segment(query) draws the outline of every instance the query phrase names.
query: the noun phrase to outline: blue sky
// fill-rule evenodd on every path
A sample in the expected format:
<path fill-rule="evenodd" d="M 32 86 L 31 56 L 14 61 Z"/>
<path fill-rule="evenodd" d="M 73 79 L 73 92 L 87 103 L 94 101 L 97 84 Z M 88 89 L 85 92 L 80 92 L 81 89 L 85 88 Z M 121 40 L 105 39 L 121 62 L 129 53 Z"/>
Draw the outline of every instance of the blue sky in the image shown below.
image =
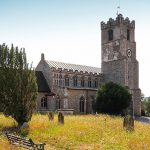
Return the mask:
<path fill-rule="evenodd" d="M 65 62 L 70 63 L 80 64 L 92 66 L 101 67 L 101 42 L 100 21 L 107 21 L 111 17 L 116 18 L 117 7 L 119 3 L 119 0 L 0 0 L 0 42 L 9 45 L 12 43 L 16 46 L 25 48 L 27 53 L 27 57 L 29 62 L 33 62 L 33 65 L 36 66 L 40 59 L 41 52 L 45 54 L 46 59 Z M 136 21 L 135 37 L 137 45 L 137 58 L 139 62 L 140 70 L 140 87 L 145 96 L 150 96 L 150 71 L 149 67 L 150 61 L 150 48 L 149 44 L 150 34 L 150 0 L 120 0 L 120 11 L 124 17 L 128 17 L 132 20 Z"/>

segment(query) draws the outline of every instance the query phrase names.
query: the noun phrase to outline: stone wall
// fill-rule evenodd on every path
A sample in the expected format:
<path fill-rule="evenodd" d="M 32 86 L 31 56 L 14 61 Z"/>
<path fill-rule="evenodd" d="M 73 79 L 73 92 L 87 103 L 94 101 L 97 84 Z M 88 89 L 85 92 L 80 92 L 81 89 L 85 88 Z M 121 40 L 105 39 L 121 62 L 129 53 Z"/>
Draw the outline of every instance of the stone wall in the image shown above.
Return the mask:
<path fill-rule="evenodd" d="M 105 74 L 104 79 L 105 84 L 107 82 L 113 81 L 112 82 L 120 84 L 124 86 L 125 84 L 125 62 L 121 60 L 115 60 L 117 61 L 103 62 L 102 65 L 103 66 L 102 69 L 103 73 Z"/>
<path fill-rule="evenodd" d="M 54 97 L 47 97 L 47 103 L 48 105 L 47 110 L 55 111 L 58 109 L 74 109 L 74 114 L 82 113 L 84 114 L 93 112 L 92 107 L 92 102 L 96 95 L 97 88 L 103 84 L 104 82 L 104 78 L 103 74 L 99 74 L 90 72 L 85 72 L 76 70 L 74 71 L 70 69 L 70 70 L 60 68 L 50 67 L 47 63 L 42 54 L 41 60 L 36 68 L 37 71 L 42 71 L 45 78 L 52 92 L 53 92 L 57 95 Z M 40 103 L 41 98 L 46 94 L 44 93 L 39 93 L 38 95 L 37 102 L 38 106 L 36 107 L 41 110 Z M 81 96 L 85 100 L 84 105 L 84 112 L 80 112 L 80 100 Z M 65 79 L 66 75 L 69 79 L 69 85 L 65 85 Z M 74 77 L 77 77 L 77 84 L 75 87 L 74 82 Z M 84 86 L 81 85 L 81 80 L 84 79 Z M 89 81 L 91 81 L 91 86 L 89 86 Z M 67 95 L 65 95 L 65 90 L 67 91 Z M 97 84 L 94 83 L 97 82 Z"/>
<path fill-rule="evenodd" d="M 37 98 L 37 111 L 45 111 L 43 110 L 48 111 L 55 111 L 56 109 L 56 102 L 52 96 L 46 96 L 50 93 L 39 92 Z M 41 107 L 41 99 L 43 98 L 47 98 L 47 107 L 45 108 Z"/>
<path fill-rule="evenodd" d="M 83 97 L 85 98 L 85 108 L 84 106 L 85 111 L 83 113 L 85 114 L 94 112 L 92 110 L 92 101 L 94 97 L 95 99 L 96 94 L 96 90 L 90 90 L 84 89 L 86 90 L 81 89 L 83 90 L 73 89 L 68 89 L 68 104 L 69 102 L 68 106 L 69 108 L 74 109 L 74 113 L 77 114 L 81 113 L 80 110 L 80 98 Z"/>

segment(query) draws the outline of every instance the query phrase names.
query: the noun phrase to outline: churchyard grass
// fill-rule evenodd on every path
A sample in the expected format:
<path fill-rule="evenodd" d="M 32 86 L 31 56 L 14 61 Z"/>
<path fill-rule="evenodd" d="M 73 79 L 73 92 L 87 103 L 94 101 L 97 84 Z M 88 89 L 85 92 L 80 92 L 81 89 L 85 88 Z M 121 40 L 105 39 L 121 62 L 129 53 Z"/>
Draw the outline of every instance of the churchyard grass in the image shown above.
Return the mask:
<path fill-rule="evenodd" d="M 29 132 L 28 137 L 32 138 L 35 143 L 39 143 L 44 142 L 46 143 L 45 149 L 48 150 L 150 150 L 150 125 L 140 123 L 135 121 L 135 127 L 133 132 L 126 132 L 123 128 L 123 118 L 119 117 L 112 116 L 106 115 L 71 115 L 65 116 L 64 121 L 64 125 L 58 123 L 57 115 L 54 115 L 54 121 L 49 121 L 47 113 L 43 115 L 39 114 L 34 114 L 31 121 L 29 123 Z M 1 113 L 0 116 L 0 150 L 9 150 L 10 148 L 9 144 L 4 136 L 3 137 L 2 131 L 4 128 L 9 127 L 16 125 L 16 123 L 13 119 L 4 117 Z"/>

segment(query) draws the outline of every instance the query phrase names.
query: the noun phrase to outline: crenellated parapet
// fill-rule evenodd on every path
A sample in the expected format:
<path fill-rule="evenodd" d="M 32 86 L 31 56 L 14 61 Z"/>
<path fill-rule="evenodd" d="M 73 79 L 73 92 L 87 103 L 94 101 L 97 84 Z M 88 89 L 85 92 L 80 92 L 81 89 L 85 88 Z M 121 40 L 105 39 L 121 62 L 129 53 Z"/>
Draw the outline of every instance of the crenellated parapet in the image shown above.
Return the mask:
<path fill-rule="evenodd" d="M 110 17 L 109 21 L 106 22 L 108 23 L 106 23 L 102 21 L 101 24 L 101 30 L 102 30 L 113 27 L 117 25 L 121 25 L 122 24 L 128 26 L 130 28 L 135 28 L 135 21 L 134 20 L 130 21 L 128 17 L 124 18 L 122 14 L 118 14 L 118 15 L 115 20 L 111 18 Z"/>
<path fill-rule="evenodd" d="M 57 68 L 53 67 L 51 68 L 53 72 L 62 73 L 72 74 L 77 75 L 83 75 L 96 76 L 103 76 L 103 74 L 101 73 L 91 72 L 85 71 L 85 72 L 77 70 L 69 69 Z"/>

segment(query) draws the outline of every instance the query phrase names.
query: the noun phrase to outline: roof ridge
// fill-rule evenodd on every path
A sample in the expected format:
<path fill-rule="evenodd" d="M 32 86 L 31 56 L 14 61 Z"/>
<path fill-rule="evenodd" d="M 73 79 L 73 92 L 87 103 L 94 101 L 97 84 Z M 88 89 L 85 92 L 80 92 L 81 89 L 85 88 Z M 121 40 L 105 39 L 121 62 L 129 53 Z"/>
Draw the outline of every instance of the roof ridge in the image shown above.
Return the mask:
<path fill-rule="evenodd" d="M 70 70 L 76 71 L 76 69 L 79 73 L 80 72 L 83 71 L 81 72 L 95 73 L 100 74 L 101 72 L 101 68 L 89 66 L 83 65 L 74 64 L 61 62 L 48 60 L 45 60 L 45 61 L 51 69 L 51 67 L 53 67 L 58 69 L 58 68 Z"/>
<path fill-rule="evenodd" d="M 45 60 L 46 61 L 56 63 L 66 64 L 69 65 L 73 65 L 85 67 L 89 67 L 101 69 L 100 67 L 91 66 L 78 64 L 68 63 L 57 61 Z"/>

